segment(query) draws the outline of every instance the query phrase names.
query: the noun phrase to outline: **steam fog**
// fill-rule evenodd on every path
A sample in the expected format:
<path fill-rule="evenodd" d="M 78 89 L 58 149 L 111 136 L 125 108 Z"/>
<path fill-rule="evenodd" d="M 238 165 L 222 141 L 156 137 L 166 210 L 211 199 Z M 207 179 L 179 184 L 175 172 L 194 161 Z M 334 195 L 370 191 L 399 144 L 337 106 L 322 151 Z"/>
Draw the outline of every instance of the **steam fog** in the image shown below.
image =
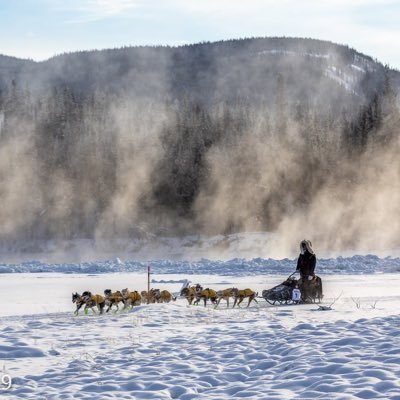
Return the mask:
<path fill-rule="evenodd" d="M 326 254 L 339 254 L 347 249 L 389 250 L 400 246 L 400 181 L 399 142 L 398 138 L 381 147 L 371 145 L 361 157 L 348 160 L 337 153 L 331 161 L 327 159 L 333 149 L 324 147 L 320 155 L 321 159 L 312 163 L 303 157 L 306 144 L 299 139 L 298 131 L 292 126 L 293 141 L 248 136 L 236 147 L 220 149 L 210 152 L 211 177 L 203 188 L 196 201 L 197 220 L 208 230 L 214 233 L 232 223 L 238 231 L 261 231 L 272 225 L 272 231 L 277 232 L 277 239 L 270 244 L 264 256 L 285 257 L 298 250 L 294 245 L 304 238 L 311 238 L 317 249 Z M 309 201 L 303 203 L 299 200 L 303 196 Z M 339 132 L 329 132 L 331 136 Z"/>
<path fill-rule="evenodd" d="M 42 65 L 36 74 L 21 73 L 14 83 L 5 85 L 0 92 L 0 200 L 1 240 L 4 246 L 38 240 L 92 238 L 101 246 L 111 247 L 119 238 L 157 241 L 160 236 L 212 235 L 251 231 L 266 231 L 276 233 L 258 257 L 293 257 L 298 251 L 297 244 L 303 237 L 311 240 L 317 252 L 338 255 L 345 251 L 389 251 L 400 247 L 400 120 L 396 86 L 384 73 L 383 67 L 356 54 L 350 64 L 331 43 L 325 53 L 292 47 L 274 53 L 274 43 L 264 54 L 257 48 L 249 47 L 244 54 L 218 56 L 218 48 L 203 47 L 186 70 L 182 65 L 181 54 L 168 53 L 167 49 L 141 50 L 139 65 L 121 75 L 108 61 L 109 54 L 95 53 L 98 86 L 94 86 L 95 77 L 88 77 L 86 88 L 80 92 L 78 80 L 52 85 L 56 70 L 69 70 L 87 78 L 84 55 L 69 59 L 66 55 Z M 364 73 L 349 66 L 355 59 L 363 63 Z M 197 66 L 203 56 L 205 65 Z M 336 78 L 329 74 L 340 70 Z"/>

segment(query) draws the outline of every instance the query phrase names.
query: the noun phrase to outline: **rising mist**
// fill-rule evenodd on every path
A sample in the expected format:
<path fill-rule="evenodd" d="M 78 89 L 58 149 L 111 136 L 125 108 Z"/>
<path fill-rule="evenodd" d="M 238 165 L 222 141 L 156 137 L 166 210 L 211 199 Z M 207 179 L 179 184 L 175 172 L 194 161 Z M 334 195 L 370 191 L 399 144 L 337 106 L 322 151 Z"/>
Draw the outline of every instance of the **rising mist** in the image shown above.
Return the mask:
<path fill-rule="evenodd" d="M 320 252 L 336 254 L 349 249 L 389 250 L 400 246 L 400 121 L 397 94 L 398 74 L 350 49 L 325 42 L 288 39 L 253 40 L 188 46 L 181 48 L 142 48 L 67 55 L 36 65 L 34 72 L 31 65 L 3 85 L 0 94 L 0 158 L 1 238 L 4 243 L 34 240 L 92 238 L 100 243 L 121 238 L 155 239 L 161 236 L 197 234 L 212 235 L 248 231 L 269 231 L 277 234 L 260 257 L 284 257 L 293 255 L 301 238 L 309 237 Z"/>

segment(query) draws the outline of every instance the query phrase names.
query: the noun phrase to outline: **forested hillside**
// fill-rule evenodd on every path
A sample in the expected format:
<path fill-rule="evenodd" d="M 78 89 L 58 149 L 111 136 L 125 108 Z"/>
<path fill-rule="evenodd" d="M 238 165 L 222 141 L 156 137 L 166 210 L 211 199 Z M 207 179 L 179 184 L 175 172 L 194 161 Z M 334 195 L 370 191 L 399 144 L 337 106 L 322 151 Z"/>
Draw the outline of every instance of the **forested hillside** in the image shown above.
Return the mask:
<path fill-rule="evenodd" d="M 0 236 L 3 241 L 52 238 L 139 237 L 145 233 L 169 235 L 196 233 L 216 234 L 252 230 L 274 231 L 287 235 L 317 234 L 326 245 L 343 247 L 362 244 L 382 246 L 400 245 L 400 151 L 399 73 L 348 47 L 311 39 L 261 38 L 197 44 L 179 47 L 139 47 L 64 54 L 40 63 L 0 56 Z M 391 199 L 383 208 L 384 199 Z"/>

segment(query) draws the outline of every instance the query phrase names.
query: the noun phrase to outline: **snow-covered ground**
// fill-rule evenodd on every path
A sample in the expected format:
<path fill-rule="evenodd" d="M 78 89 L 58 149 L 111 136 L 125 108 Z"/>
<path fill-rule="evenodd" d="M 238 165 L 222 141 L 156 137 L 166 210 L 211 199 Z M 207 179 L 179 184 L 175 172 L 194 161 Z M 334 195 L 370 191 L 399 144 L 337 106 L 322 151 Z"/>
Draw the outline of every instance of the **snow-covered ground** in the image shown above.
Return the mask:
<path fill-rule="evenodd" d="M 354 399 L 359 398 L 400 399 L 400 274 L 381 270 L 376 274 L 371 273 L 367 263 L 374 258 L 362 258 L 349 270 L 342 270 L 341 274 L 325 273 L 319 264 L 318 271 L 323 280 L 325 296 L 323 304 L 329 305 L 337 298 L 330 311 L 317 311 L 318 305 L 270 306 L 262 300 L 248 308 L 228 309 L 222 302 L 219 308 L 187 305 L 183 298 L 169 304 L 142 305 L 127 313 L 104 315 L 74 316 L 70 292 L 88 290 L 99 293 L 108 288 L 115 290 L 126 287 L 139 290 L 146 289 L 146 274 L 142 272 L 90 273 L 0 273 L 0 290 L 2 297 L 0 324 L 0 375 L 9 374 L 13 380 L 12 389 L 0 391 L 0 396 L 9 399 L 220 399 L 244 398 L 257 399 Z M 189 274 L 183 269 L 190 264 L 181 264 L 174 275 L 169 269 L 154 271 L 152 286 L 177 292 L 185 279 L 217 289 L 230 287 L 251 288 L 258 291 L 275 286 L 287 276 L 288 265 L 278 274 L 277 269 L 252 272 L 251 264 L 233 268 L 228 262 L 219 268 L 220 275 L 211 267 L 212 273 Z M 113 264 L 122 265 L 116 259 Z"/>

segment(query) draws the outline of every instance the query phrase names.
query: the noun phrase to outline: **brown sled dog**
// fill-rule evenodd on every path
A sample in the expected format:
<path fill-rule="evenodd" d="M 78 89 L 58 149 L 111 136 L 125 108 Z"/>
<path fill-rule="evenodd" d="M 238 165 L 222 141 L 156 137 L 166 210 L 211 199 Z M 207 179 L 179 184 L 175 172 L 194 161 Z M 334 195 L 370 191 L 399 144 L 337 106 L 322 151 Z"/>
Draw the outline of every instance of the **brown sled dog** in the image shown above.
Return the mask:
<path fill-rule="evenodd" d="M 151 289 L 150 291 L 152 295 L 151 296 L 154 300 L 155 302 L 160 303 L 168 303 L 176 300 L 176 298 L 172 296 L 172 295 L 169 291 L 165 290 L 160 291 L 160 289 Z"/>
<path fill-rule="evenodd" d="M 141 291 L 140 293 L 141 297 L 141 301 L 143 304 L 147 304 L 154 303 L 155 301 L 153 297 L 152 299 L 151 292 L 150 290 L 150 294 L 146 291 Z"/>
<path fill-rule="evenodd" d="M 181 291 L 180 295 L 186 298 L 189 304 L 190 306 L 196 297 L 196 292 L 195 287 L 186 287 Z"/>
<path fill-rule="evenodd" d="M 104 309 L 105 304 L 105 300 L 103 296 L 99 295 L 94 295 L 89 291 L 84 291 L 77 302 L 77 309 L 75 312 L 77 316 L 78 309 L 79 310 L 82 306 L 84 303 L 85 305 L 84 311 L 86 315 L 89 308 L 95 313 L 95 306 L 101 315 L 102 314 Z M 75 298 L 77 294 L 78 295 L 79 294 L 75 293 Z M 78 307 L 78 303 L 80 304 Z"/>
<path fill-rule="evenodd" d="M 207 288 L 203 290 L 198 294 L 196 295 L 196 299 L 194 303 L 192 304 L 196 305 L 201 301 L 199 300 L 203 299 L 205 308 L 206 306 L 208 298 L 214 305 L 216 303 L 217 299 L 217 295 L 216 291 L 212 289 Z"/>
<path fill-rule="evenodd" d="M 119 303 L 124 301 L 121 292 L 119 291 L 112 293 L 111 289 L 105 289 L 104 292 L 106 306 L 108 306 L 106 313 L 110 311 L 111 310 L 113 305 L 117 306 L 116 307 L 116 313 L 119 309 Z"/>
<path fill-rule="evenodd" d="M 133 306 L 142 304 L 141 303 L 141 295 L 136 291 L 131 292 L 126 288 L 121 290 L 122 298 L 123 296 L 124 308 L 122 309 L 126 309 L 129 305 L 132 309 Z"/>
<path fill-rule="evenodd" d="M 157 295 L 159 295 L 159 290 L 157 289 L 150 289 L 150 291 L 148 292 L 146 291 L 142 291 L 140 292 L 141 296 L 141 302 L 145 304 L 150 304 L 158 302 Z"/>
<path fill-rule="evenodd" d="M 94 307 L 98 307 L 97 308 L 100 314 L 102 314 L 105 306 L 105 300 L 103 296 L 97 294 L 93 295 L 90 291 L 84 291 L 81 296 L 85 303 L 85 311 L 89 308 L 91 308 L 94 312 Z"/>
<path fill-rule="evenodd" d="M 218 298 L 216 306 L 217 308 L 223 298 L 227 303 L 227 309 L 229 306 L 229 299 L 230 297 L 234 297 L 233 288 L 230 288 L 226 289 L 217 291 L 217 298 Z"/>
<path fill-rule="evenodd" d="M 233 288 L 232 290 L 233 296 L 235 300 L 234 299 L 233 309 L 237 303 L 238 307 L 244 299 L 244 298 L 248 298 L 249 300 L 247 306 L 248 308 L 252 300 L 254 300 L 257 304 L 258 303 L 256 299 L 257 293 L 248 288 L 243 290 L 238 290 L 237 288 Z"/>

